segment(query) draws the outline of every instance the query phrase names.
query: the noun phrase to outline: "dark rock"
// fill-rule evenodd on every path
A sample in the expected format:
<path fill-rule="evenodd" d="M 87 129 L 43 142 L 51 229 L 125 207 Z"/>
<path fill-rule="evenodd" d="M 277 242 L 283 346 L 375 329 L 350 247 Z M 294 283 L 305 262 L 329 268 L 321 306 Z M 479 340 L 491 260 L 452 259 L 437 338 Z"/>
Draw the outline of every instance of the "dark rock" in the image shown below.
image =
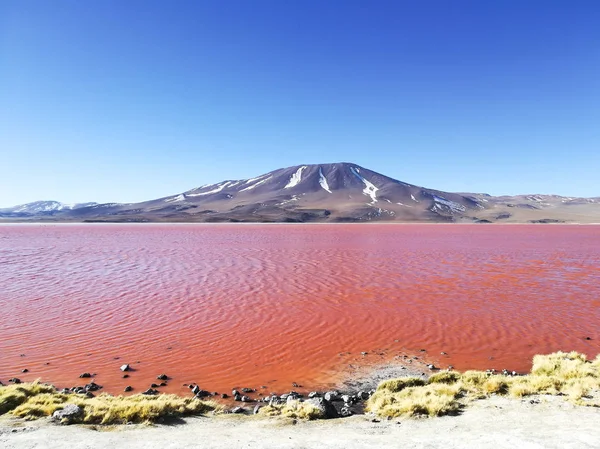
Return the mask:
<path fill-rule="evenodd" d="M 121 377 L 124 378 L 128 378 L 131 376 L 129 374 L 125 374 Z"/>
<path fill-rule="evenodd" d="M 124 390 L 125 392 L 129 392 L 133 390 L 133 387 L 131 386 L 126 386 Z"/>
<path fill-rule="evenodd" d="M 161 387 L 162 387 L 169 385 L 165 382 L 162 382 L 158 385 Z"/>
<path fill-rule="evenodd" d="M 240 401 L 242 400 L 242 396 L 238 393 L 233 396 L 235 402 L 236 401 Z"/>
<path fill-rule="evenodd" d="M 120 367 L 120 370 L 126 372 L 126 371 L 130 371 L 131 369 L 129 364 L 125 364 Z"/>
<path fill-rule="evenodd" d="M 589 340 L 587 341 L 592 340 L 592 338 L 588 336 L 588 337 L 585 338 L 585 340 Z"/>
<path fill-rule="evenodd" d="M 93 393 L 88 391 L 88 392 L 85 393 L 85 396 L 88 398 L 93 398 L 96 396 Z"/>
<path fill-rule="evenodd" d="M 243 397 L 242 395 L 240 400 L 243 402 L 252 402 L 253 400 L 249 397 L 244 395 Z"/>
<path fill-rule="evenodd" d="M 232 393 L 232 397 L 233 396 L 239 395 L 239 394 L 238 390 L 234 389 L 233 388 L 231 395 Z"/>
<path fill-rule="evenodd" d="M 148 395 L 157 395 L 159 392 L 156 390 L 151 388 L 146 390 L 141 394 Z"/>
<path fill-rule="evenodd" d="M 158 388 L 159 386 L 158 384 L 154 383 L 152 383 L 150 387 L 153 388 Z"/>
<path fill-rule="evenodd" d="M 196 397 L 198 398 L 202 398 L 211 396 L 211 393 L 205 390 L 200 390 L 196 393 Z"/>
<path fill-rule="evenodd" d="M 335 391 L 329 391 L 325 393 L 324 398 L 327 401 L 336 401 L 341 400 L 339 392 Z"/>
<path fill-rule="evenodd" d="M 297 388 L 301 386 L 295 382 L 293 382 L 292 385 L 294 388 Z"/>
<path fill-rule="evenodd" d="M 221 394 L 221 398 L 223 399 L 227 399 L 229 397 L 226 393 L 222 393 L 224 394 Z"/>
<path fill-rule="evenodd" d="M 26 373 L 30 371 L 29 370 L 25 368 L 25 369 L 22 370 L 22 373 Z"/>
<path fill-rule="evenodd" d="M 87 391 L 96 391 L 102 388 L 103 387 L 93 382 L 92 382 L 88 384 L 83 388 Z"/>
<path fill-rule="evenodd" d="M 337 418 L 339 415 L 334 406 L 328 401 L 323 398 L 318 397 L 314 398 L 308 399 L 305 402 L 315 407 L 320 410 L 320 413 L 323 418 Z"/>
<path fill-rule="evenodd" d="M 363 391 L 359 391 L 357 394 L 358 399 L 362 400 L 366 400 L 369 399 L 370 395 L 368 392 Z"/>
<path fill-rule="evenodd" d="M 81 374 L 80 373 L 79 378 L 90 378 L 92 377 L 90 373 L 86 372 L 85 372 Z"/>
<path fill-rule="evenodd" d="M 434 366 L 436 365 L 430 364 L 426 366 L 431 370 L 435 370 L 438 369 Z"/>
<path fill-rule="evenodd" d="M 78 406 L 74 404 L 67 404 L 62 410 L 58 410 L 54 412 L 51 419 L 54 421 L 59 421 L 62 423 L 69 424 L 74 422 L 81 418 L 83 414 L 83 410 Z"/>
<path fill-rule="evenodd" d="M 253 415 L 254 413 L 255 415 L 259 413 L 260 408 L 261 408 L 263 407 L 259 404 L 258 404 L 254 407 L 253 411 Z"/>
<path fill-rule="evenodd" d="M 250 393 L 254 392 L 254 390 L 250 388 L 242 388 L 241 391 L 245 393 Z"/>
<path fill-rule="evenodd" d="M 192 392 L 195 396 L 200 390 L 200 387 L 197 385 L 196 385 L 192 387 Z"/>
<path fill-rule="evenodd" d="M 162 381 L 168 380 L 168 376 L 165 374 L 161 374 L 156 378 L 159 380 L 164 380 Z"/>
<path fill-rule="evenodd" d="M 20 384 L 22 383 L 20 379 L 18 378 L 12 378 L 7 381 L 10 383 L 16 384 Z"/>
<path fill-rule="evenodd" d="M 231 409 L 231 413 L 236 414 L 244 413 L 245 410 L 241 407 L 238 406 Z"/>

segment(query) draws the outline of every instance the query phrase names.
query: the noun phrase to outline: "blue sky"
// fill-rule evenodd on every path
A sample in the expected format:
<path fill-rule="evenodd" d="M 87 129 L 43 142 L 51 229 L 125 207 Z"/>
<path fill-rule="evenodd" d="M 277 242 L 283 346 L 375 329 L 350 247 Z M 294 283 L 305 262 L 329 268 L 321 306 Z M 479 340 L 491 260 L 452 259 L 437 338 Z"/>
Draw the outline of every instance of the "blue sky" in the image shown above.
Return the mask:
<path fill-rule="evenodd" d="M 587 196 L 600 196 L 600 1 L 387 1 L 281 0 L 159 1 L 0 0 L 0 207 L 46 198 L 62 201 L 131 202 L 163 196 L 221 180 L 251 177 L 276 168 L 300 164 L 350 161 L 407 182 L 443 190 L 487 192 L 492 194 L 547 193 Z"/>

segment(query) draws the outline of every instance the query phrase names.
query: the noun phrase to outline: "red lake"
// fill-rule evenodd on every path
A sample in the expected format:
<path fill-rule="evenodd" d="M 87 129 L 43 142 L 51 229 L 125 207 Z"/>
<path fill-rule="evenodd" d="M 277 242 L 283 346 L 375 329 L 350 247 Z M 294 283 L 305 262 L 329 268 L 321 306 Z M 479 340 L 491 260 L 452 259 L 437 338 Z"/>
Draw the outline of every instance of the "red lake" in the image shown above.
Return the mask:
<path fill-rule="evenodd" d="M 162 391 L 189 394 L 183 384 L 193 382 L 210 391 L 229 392 L 232 387 L 270 388 L 266 391 L 289 391 L 293 381 L 313 390 L 335 384 L 349 367 L 397 362 L 398 355 L 417 355 L 444 368 L 529 370 L 533 354 L 573 349 L 594 358 L 600 351 L 600 226 L 556 225 L 412 225 L 394 224 L 282 225 L 240 224 L 96 224 L 58 225 L 0 225 L 0 381 L 15 377 L 25 381 L 40 379 L 61 387 L 85 384 L 78 374 L 90 371 L 106 392 L 119 393 L 129 384 L 138 392 L 149 387 L 162 372 L 173 378 Z M 125 380 L 119 367 L 128 362 L 134 369 Z"/>

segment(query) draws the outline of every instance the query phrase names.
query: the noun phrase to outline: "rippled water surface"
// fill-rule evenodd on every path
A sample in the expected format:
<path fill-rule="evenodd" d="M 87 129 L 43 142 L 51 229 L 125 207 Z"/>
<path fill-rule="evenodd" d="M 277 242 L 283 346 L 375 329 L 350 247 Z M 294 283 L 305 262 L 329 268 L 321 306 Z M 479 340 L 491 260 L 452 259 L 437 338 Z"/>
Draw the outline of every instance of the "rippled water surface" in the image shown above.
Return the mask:
<path fill-rule="evenodd" d="M 97 373 L 96 381 L 111 392 L 120 392 L 128 383 L 140 391 L 164 371 L 173 378 L 166 391 L 184 393 L 183 383 L 195 381 L 210 391 L 225 391 L 234 386 L 259 387 L 266 384 L 273 390 L 289 390 L 292 381 L 315 388 L 336 380 L 334 374 L 350 365 L 376 363 L 425 348 L 431 360 L 443 366 L 451 364 L 458 368 L 529 369 L 532 354 L 574 349 L 594 356 L 600 352 L 600 226 L 462 225 L 89 225 L 0 225 L 0 381 L 16 375 L 23 380 L 43 379 L 64 387 L 81 383 L 77 376 L 84 371 Z M 130 379 L 121 379 L 120 364 L 130 362 L 135 369 Z"/>

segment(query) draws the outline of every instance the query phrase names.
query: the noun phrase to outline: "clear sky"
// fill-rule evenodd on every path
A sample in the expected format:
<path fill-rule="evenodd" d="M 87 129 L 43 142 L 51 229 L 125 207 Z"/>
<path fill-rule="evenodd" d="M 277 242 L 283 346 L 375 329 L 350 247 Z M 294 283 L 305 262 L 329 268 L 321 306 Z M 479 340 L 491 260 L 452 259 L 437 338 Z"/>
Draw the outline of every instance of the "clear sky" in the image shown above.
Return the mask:
<path fill-rule="evenodd" d="M 428 1 L 278 0 L 153 1 L 149 0 L 0 0 L 0 207 L 37 200 L 131 202 L 160 197 L 221 180 L 252 177 L 277 168 L 306 163 L 353 162 L 406 182 L 443 190 L 485 192 L 492 194 L 551 193 L 578 196 L 600 196 L 600 2 L 571 0 Z"/>

